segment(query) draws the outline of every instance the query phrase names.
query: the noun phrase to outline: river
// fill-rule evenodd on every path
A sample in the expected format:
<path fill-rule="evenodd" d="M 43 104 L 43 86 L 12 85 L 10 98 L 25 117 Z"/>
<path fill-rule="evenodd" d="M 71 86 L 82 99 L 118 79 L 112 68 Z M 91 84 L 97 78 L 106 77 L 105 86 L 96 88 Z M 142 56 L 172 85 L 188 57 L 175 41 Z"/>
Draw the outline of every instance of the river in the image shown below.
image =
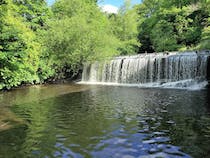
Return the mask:
<path fill-rule="evenodd" d="M 210 91 L 206 89 L 193 91 L 191 90 L 148 88 L 94 85 L 64 84 L 35 86 L 19 88 L 8 92 L 0 92 L 0 158 L 49 158 L 53 157 L 64 158 L 146 158 L 164 157 L 173 158 L 188 158 L 192 157 L 199 158 L 206 158 L 210 156 L 210 150 L 209 146 L 210 142 Z"/>

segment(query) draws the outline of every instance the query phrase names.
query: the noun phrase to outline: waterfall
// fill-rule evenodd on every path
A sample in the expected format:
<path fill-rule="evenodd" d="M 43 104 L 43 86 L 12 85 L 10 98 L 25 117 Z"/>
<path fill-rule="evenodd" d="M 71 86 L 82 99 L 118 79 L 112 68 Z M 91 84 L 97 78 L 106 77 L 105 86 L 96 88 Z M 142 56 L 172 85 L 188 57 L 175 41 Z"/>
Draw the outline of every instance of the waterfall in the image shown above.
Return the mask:
<path fill-rule="evenodd" d="M 112 60 L 100 62 L 88 63 L 84 64 L 84 67 L 82 77 L 82 83 L 107 84 L 116 84 L 144 86 L 159 87 L 179 87 L 177 88 L 192 87 L 199 86 L 201 83 L 201 86 L 207 85 L 207 81 L 209 72 L 208 72 L 210 53 L 206 51 L 196 52 L 174 53 L 143 54 L 132 56 L 125 56 L 113 58 Z"/>

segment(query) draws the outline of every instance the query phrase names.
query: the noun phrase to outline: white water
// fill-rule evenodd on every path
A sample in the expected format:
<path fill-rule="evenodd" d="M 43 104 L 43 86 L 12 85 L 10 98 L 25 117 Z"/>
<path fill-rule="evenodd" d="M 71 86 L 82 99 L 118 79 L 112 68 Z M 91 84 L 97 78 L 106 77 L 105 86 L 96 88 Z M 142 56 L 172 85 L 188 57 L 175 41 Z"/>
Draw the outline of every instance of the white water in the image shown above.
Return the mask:
<path fill-rule="evenodd" d="M 177 88 L 192 89 L 199 89 L 203 88 L 208 84 L 207 79 L 207 72 L 208 58 L 210 55 L 210 53 L 204 52 L 194 53 L 196 52 L 186 52 L 177 54 L 175 53 L 165 54 L 161 53 L 155 54 L 147 54 L 132 56 L 128 56 L 118 57 L 113 59 L 109 61 L 100 62 L 96 62 L 91 64 L 86 63 L 83 70 L 82 81 L 81 83 L 90 84 L 118 85 L 130 86 L 147 87 Z"/>

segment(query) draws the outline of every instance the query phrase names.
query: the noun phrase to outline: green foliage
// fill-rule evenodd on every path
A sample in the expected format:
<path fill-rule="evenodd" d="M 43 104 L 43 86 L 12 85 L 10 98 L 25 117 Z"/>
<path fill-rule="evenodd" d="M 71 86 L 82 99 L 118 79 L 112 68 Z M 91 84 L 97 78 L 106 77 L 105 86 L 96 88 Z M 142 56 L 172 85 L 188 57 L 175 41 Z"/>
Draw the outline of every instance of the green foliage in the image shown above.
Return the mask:
<path fill-rule="evenodd" d="M 178 46 L 176 42 L 176 36 L 173 31 L 173 25 L 164 20 L 161 20 L 155 25 L 153 31 L 152 29 L 151 35 L 152 39 L 151 40 L 154 46 L 156 51 L 159 52 L 167 50 L 167 51 L 171 51 L 176 50 Z"/>
<path fill-rule="evenodd" d="M 37 80 L 36 71 L 38 67 L 38 57 L 39 55 L 38 50 L 40 46 L 35 40 L 35 34 L 27 26 L 22 20 L 22 18 L 17 15 L 15 11 L 15 7 L 12 1 L 8 0 L 6 3 L 0 6 L 1 10 L 5 10 L 4 16 L 1 19 L 2 26 L 0 32 L 0 83 L 2 88 L 5 87 L 9 89 L 14 86 L 20 85 L 21 83 L 26 82 L 32 83 L 32 82 Z"/>
<path fill-rule="evenodd" d="M 200 49 L 210 49 L 210 26 L 209 26 L 207 27 L 206 27 L 203 29 L 201 42 L 199 46 L 197 47 Z"/>
<path fill-rule="evenodd" d="M 205 21 L 204 25 L 205 25 L 204 29 L 202 31 L 201 37 L 201 41 L 199 45 L 198 46 L 199 49 L 210 49 L 210 1 L 208 0 L 204 6 L 203 7 L 207 13 L 208 16 L 205 17 Z"/>
<path fill-rule="evenodd" d="M 125 2 L 124 6 L 121 7 L 118 14 L 110 16 L 111 25 L 111 29 L 116 37 L 121 41 L 121 43 L 118 49 L 119 50 L 121 55 L 131 54 L 135 54 L 140 44 L 137 37 L 138 35 L 138 28 L 137 30 L 138 24 L 138 16 L 137 12 L 135 8 L 131 8 L 130 1 L 125 1 Z"/>
<path fill-rule="evenodd" d="M 139 50 L 139 52 L 170 51 L 192 49 L 210 49 L 210 0 L 170 0 L 144 0 L 137 6 L 131 7 L 129 0 L 125 0 L 125 4 L 120 9 L 118 14 L 110 14 L 102 13 L 97 5 L 97 1 L 93 0 L 57 0 L 51 8 L 48 7 L 45 0 L 0 0 L 0 89 L 6 88 L 6 89 L 26 83 L 41 83 L 49 79 L 61 78 L 72 75 L 78 72 L 83 62 L 98 60 L 104 60 L 113 56 L 121 55 L 134 54 Z"/>
<path fill-rule="evenodd" d="M 0 4 L 0 13 L 1 11 L 0 18 L 0 89 L 6 88 L 9 89 L 15 86 L 17 86 L 23 83 L 36 83 L 40 82 L 40 78 L 37 74 L 40 64 L 41 44 L 39 43 L 37 33 L 33 32 L 39 30 L 37 29 L 42 27 L 40 26 L 44 26 L 44 20 L 40 20 L 42 16 L 41 11 L 39 13 L 38 9 L 41 9 L 42 5 L 40 3 L 40 6 L 37 4 L 36 9 L 32 6 L 32 1 L 20 1 L 6 0 Z M 29 19 L 29 12 L 32 18 L 34 19 Z M 34 2 L 34 3 L 38 3 L 38 1 Z"/>
<path fill-rule="evenodd" d="M 93 3 L 85 0 L 81 1 L 69 1 L 61 0 L 57 1 L 53 7 L 54 15 L 55 17 L 47 24 L 51 27 L 44 33 L 46 34 L 44 37 L 47 54 L 51 57 L 57 70 L 65 66 L 69 67 L 72 71 L 76 71 L 81 67 L 82 62 L 94 60 L 98 60 L 115 55 L 119 54 L 117 48 L 119 44 L 119 40 L 113 35 L 110 29 L 110 24 L 106 16 L 102 13 L 100 11 L 97 6 Z"/>
<path fill-rule="evenodd" d="M 16 12 L 20 14 L 19 15 L 23 17 L 26 22 L 30 23 L 30 27 L 33 31 L 37 31 L 39 29 L 43 29 L 46 23 L 46 20 L 51 16 L 51 12 L 49 8 L 48 8 L 45 0 L 13 0 L 14 4 L 16 7 Z"/>
<path fill-rule="evenodd" d="M 189 49 L 197 48 L 199 45 L 203 45 L 201 49 L 207 49 L 204 45 L 206 37 L 201 36 L 209 36 L 206 33 L 206 22 L 209 17 L 209 0 L 194 1 L 188 0 L 179 1 L 171 0 L 173 1 L 161 0 L 144 0 L 138 7 L 140 19 L 139 22 L 139 39 L 142 44 L 140 48 L 140 52 L 149 51 L 151 52 L 156 51 L 162 51 L 183 50 L 184 48 Z"/>

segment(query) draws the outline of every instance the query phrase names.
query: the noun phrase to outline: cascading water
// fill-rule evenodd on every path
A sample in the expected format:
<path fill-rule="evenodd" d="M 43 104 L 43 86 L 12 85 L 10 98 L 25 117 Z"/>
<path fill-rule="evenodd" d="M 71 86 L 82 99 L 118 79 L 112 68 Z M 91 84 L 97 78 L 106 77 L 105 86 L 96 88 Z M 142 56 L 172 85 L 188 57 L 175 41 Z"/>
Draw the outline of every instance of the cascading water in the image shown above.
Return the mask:
<path fill-rule="evenodd" d="M 133 56 L 126 56 L 118 57 L 108 61 L 89 63 L 84 64 L 82 79 L 82 83 L 105 84 L 120 84 L 133 86 L 152 87 L 158 87 L 181 88 L 200 88 L 205 86 L 208 84 L 207 79 L 209 78 L 208 74 L 209 74 L 208 70 L 210 58 L 210 53 L 206 51 L 204 52 L 195 52 L 175 53 L 163 54 L 165 53 L 151 54 L 144 54 Z"/>

